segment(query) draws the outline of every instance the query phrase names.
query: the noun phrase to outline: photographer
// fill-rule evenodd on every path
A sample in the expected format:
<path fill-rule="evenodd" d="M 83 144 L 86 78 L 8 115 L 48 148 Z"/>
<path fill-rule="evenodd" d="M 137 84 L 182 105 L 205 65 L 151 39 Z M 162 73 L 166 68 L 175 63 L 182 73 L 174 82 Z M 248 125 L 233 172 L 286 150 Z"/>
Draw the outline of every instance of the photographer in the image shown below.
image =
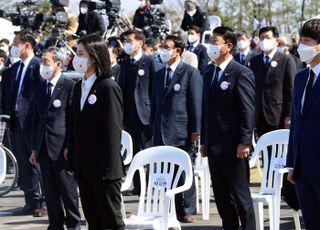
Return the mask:
<path fill-rule="evenodd" d="M 181 29 L 182 29 L 185 31 L 187 31 L 189 26 L 194 25 L 195 25 L 200 28 L 202 34 L 205 31 L 210 29 L 206 13 L 201 11 L 199 7 L 197 5 L 197 1 L 193 0 L 186 0 L 185 3 L 185 11 L 183 20 L 181 25 Z"/>
<path fill-rule="evenodd" d="M 91 0 L 83 0 L 81 1 L 80 2 L 80 13 L 78 17 L 79 25 L 77 32 L 76 32 L 80 37 L 84 35 L 89 34 L 95 33 L 102 36 L 105 30 L 105 25 L 102 17 L 99 13 L 94 11 L 94 2 L 91 2 Z"/>

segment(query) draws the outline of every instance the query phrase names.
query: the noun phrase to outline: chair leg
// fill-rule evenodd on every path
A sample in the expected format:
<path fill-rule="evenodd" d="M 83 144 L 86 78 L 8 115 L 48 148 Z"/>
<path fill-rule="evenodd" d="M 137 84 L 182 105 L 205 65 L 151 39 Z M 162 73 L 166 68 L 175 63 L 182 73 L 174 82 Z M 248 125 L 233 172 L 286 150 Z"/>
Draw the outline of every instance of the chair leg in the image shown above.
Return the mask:
<path fill-rule="evenodd" d="M 274 203 L 272 202 L 270 203 L 268 203 L 269 219 L 269 227 L 270 225 L 269 229 L 272 230 L 276 230 L 275 225 L 275 216 L 274 207 Z"/>
<path fill-rule="evenodd" d="M 256 230 L 263 230 L 264 228 L 264 224 L 263 220 L 264 222 L 263 213 L 263 203 L 259 202 L 255 202 L 253 203 L 255 216 L 256 224 Z"/>
<path fill-rule="evenodd" d="M 204 172 L 200 178 L 201 188 L 201 196 L 202 208 L 203 220 L 205 217 L 206 206 L 205 193 L 206 193 L 205 190 L 206 189 L 205 184 L 206 182 L 205 181 Z"/>
<path fill-rule="evenodd" d="M 205 172 L 204 175 L 204 193 L 203 202 L 204 204 L 203 209 L 203 220 L 209 220 L 210 214 L 210 176 L 209 172 Z"/>
<path fill-rule="evenodd" d="M 197 176 L 194 177 L 195 182 L 196 194 L 196 212 L 198 213 L 200 212 L 199 197 L 199 177 Z"/>
<path fill-rule="evenodd" d="M 295 227 L 296 230 L 301 230 L 301 226 L 299 216 L 299 212 L 297 211 L 293 211 L 293 215 Z"/>

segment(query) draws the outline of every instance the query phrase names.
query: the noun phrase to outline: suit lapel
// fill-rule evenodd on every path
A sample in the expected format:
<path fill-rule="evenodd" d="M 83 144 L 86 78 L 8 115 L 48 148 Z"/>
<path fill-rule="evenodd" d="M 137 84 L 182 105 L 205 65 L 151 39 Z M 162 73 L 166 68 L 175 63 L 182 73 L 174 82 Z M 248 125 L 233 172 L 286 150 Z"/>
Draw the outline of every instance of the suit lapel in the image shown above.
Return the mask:
<path fill-rule="evenodd" d="M 95 81 L 91 88 L 87 97 L 84 104 L 83 108 L 81 112 L 81 116 L 86 113 L 87 110 L 89 106 L 88 104 L 89 102 L 88 103 L 88 98 L 91 96 L 89 95 L 96 94 L 96 88 L 99 84 L 98 83 L 103 79 L 98 77 Z M 80 104 L 81 96 L 81 89 L 80 91 L 80 98 L 79 102 Z"/>
<path fill-rule="evenodd" d="M 49 109 L 53 102 L 61 93 L 63 89 L 63 86 L 64 78 L 65 77 L 61 76 L 56 85 L 49 101 L 47 108 L 47 110 Z"/>
<path fill-rule="evenodd" d="M 145 59 L 146 55 L 144 53 L 139 61 L 138 70 L 138 75 L 136 79 L 136 89 L 138 86 L 138 84 L 140 80 L 141 77 L 142 79 L 145 75 L 145 73 L 141 75 L 139 73 L 140 69 L 141 70 L 145 71 L 146 67 L 144 66 L 146 66 L 146 62 Z"/>
<path fill-rule="evenodd" d="M 304 111 L 305 111 L 305 112 L 304 116 L 310 108 L 313 103 L 319 96 L 320 84 L 320 79 L 319 81 L 320 75 L 318 75 L 318 77 L 313 87 L 309 102 L 305 105 L 306 107 Z"/>
<path fill-rule="evenodd" d="M 182 72 L 182 68 L 181 68 L 183 63 L 181 60 L 177 67 L 172 78 L 168 87 L 165 93 L 165 97 L 164 95 L 165 98 L 173 88 L 176 83 L 178 82 Z"/>
<path fill-rule="evenodd" d="M 22 93 L 26 87 L 27 84 L 29 80 L 28 79 L 28 78 L 32 78 L 33 70 L 35 64 L 34 61 L 34 57 L 33 57 L 30 62 L 28 66 L 27 67 L 24 77 L 21 87 L 21 88 L 20 92 Z"/>

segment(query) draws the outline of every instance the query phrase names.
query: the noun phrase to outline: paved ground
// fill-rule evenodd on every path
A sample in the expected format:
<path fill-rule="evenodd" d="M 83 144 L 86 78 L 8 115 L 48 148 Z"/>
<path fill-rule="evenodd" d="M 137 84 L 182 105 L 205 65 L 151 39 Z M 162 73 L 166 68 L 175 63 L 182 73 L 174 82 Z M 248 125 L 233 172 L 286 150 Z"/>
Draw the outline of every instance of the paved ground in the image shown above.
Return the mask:
<path fill-rule="evenodd" d="M 23 205 L 23 197 L 21 191 L 13 191 L 7 195 L 0 198 L 0 230 L 15 230 L 19 229 L 26 230 L 45 230 L 48 223 L 47 217 L 35 218 L 31 216 L 18 216 L 18 217 L 9 215 L 12 210 Z M 183 230 L 207 230 L 222 229 L 221 225 L 221 221 L 218 215 L 215 205 L 213 196 L 211 197 L 210 212 L 210 220 L 204 222 L 201 215 L 197 215 L 197 222 L 193 224 L 183 224 L 182 227 Z M 290 211 L 287 206 L 283 202 L 281 212 L 281 224 L 280 229 L 294 229 L 293 219 L 290 215 Z M 136 213 L 137 206 L 138 202 L 138 197 L 133 196 L 131 197 L 125 197 L 125 204 L 128 216 L 132 213 Z M 268 226 L 267 211 L 265 206 L 265 229 L 270 229 L 266 226 Z M 85 223 L 83 220 L 83 229 L 85 229 Z M 257 190 L 257 187 L 252 187 L 253 190 Z"/>

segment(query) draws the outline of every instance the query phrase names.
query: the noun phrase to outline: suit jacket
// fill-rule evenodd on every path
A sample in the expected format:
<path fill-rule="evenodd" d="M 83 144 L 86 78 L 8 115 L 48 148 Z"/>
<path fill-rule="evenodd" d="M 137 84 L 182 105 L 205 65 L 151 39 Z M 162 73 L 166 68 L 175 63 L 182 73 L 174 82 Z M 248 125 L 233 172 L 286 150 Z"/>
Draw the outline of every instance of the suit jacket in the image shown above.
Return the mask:
<path fill-rule="evenodd" d="M 69 134 L 68 163 L 68 170 L 74 171 L 76 179 L 80 174 L 89 177 L 93 177 L 106 178 L 112 180 L 119 179 L 125 175 L 122 158 L 120 153 L 121 147 L 121 138 L 123 115 L 122 91 L 115 81 L 110 78 L 104 79 L 98 77 L 94 83 L 89 93 L 82 110 L 80 110 L 81 88 L 82 80 L 75 84 L 72 102 Z M 87 101 L 91 96 L 92 102 Z"/>
<path fill-rule="evenodd" d="M 77 32 L 75 33 L 79 34 L 81 31 L 85 30 L 87 34 L 90 34 L 95 33 L 100 35 L 104 35 L 103 34 L 106 28 L 102 17 L 99 13 L 94 11 L 90 11 L 89 13 L 85 15 L 80 13 L 78 17 L 79 25 L 77 28 Z"/>
<path fill-rule="evenodd" d="M 246 57 L 244 64 L 244 66 L 249 67 L 251 58 L 252 58 L 258 55 L 258 53 L 252 50 L 251 49 L 248 53 L 248 55 Z M 238 62 L 239 63 L 241 63 L 240 52 L 236 53 L 234 56 L 234 60 Z"/>
<path fill-rule="evenodd" d="M 36 150 L 36 154 L 37 158 L 41 154 L 42 146 L 45 142 L 46 146 L 46 151 L 52 161 L 58 160 L 64 149 L 67 148 L 67 143 L 66 139 L 67 135 L 67 127 L 69 123 L 69 113 L 71 104 L 74 82 L 73 80 L 61 76 L 56 85 L 52 94 L 50 101 L 48 102 L 46 97 L 47 89 L 47 81 L 43 81 L 36 89 L 33 104 L 33 113 L 34 111 L 32 131 L 33 145 L 33 150 Z"/>
<path fill-rule="evenodd" d="M 210 153 L 218 155 L 231 155 L 236 154 L 238 144 L 252 144 L 252 135 L 254 126 L 255 110 L 255 80 L 252 71 L 233 60 L 230 61 L 222 75 L 216 87 L 211 85 L 213 75 L 216 66 L 212 65 L 203 76 L 203 98 L 202 115 L 201 138 L 201 144 L 204 144 Z M 228 88 L 224 90 L 220 87 L 223 82 L 229 84 Z"/>
<path fill-rule="evenodd" d="M 296 70 L 295 62 L 291 57 L 277 51 L 272 59 L 268 69 L 266 69 L 263 58 L 263 53 L 252 58 L 250 62 L 250 67 L 255 76 L 256 82 L 256 89 L 257 103 L 256 108 L 257 122 L 262 112 L 267 123 L 272 126 L 283 126 L 284 118 L 289 116 L 290 118 L 292 101 L 293 83 Z"/>
<path fill-rule="evenodd" d="M 1 85 L 1 114 L 10 114 L 10 108 L 11 95 L 10 88 L 11 86 L 12 68 L 7 68 L 2 72 Z M 10 101 L 8 101 L 9 99 Z"/>
<path fill-rule="evenodd" d="M 27 68 L 21 88 L 20 93 L 20 106 L 18 110 L 18 115 L 24 138 L 27 146 L 31 149 L 31 137 L 32 115 L 33 109 L 31 105 L 34 95 L 35 88 L 40 84 L 43 80 L 39 73 L 40 59 L 34 56 L 31 60 Z M 14 130 L 13 124 L 15 116 L 15 111 L 14 98 L 13 100 L 15 80 L 20 62 L 17 62 L 10 67 L 8 74 L 5 78 L 9 78 L 4 81 L 6 91 L 2 94 L 4 97 L 2 100 L 4 103 L 5 112 L 10 115 L 14 119 L 11 119 L 11 130 Z"/>
<path fill-rule="evenodd" d="M 164 82 L 166 67 L 157 72 L 155 83 L 155 88 L 152 100 L 152 118 L 154 141 L 154 145 L 160 145 L 162 141 L 166 145 L 176 146 L 179 147 L 186 146 L 191 143 L 191 133 L 200 133 L 201 117 L 201 110 L 202 80 L 199 71 L 193 67 L 184 63 L 181 61 L 178 65 L 174 73 L 174 75 L 167 89 L 164 86 Z"/>
<path fill-rule="evenodd" d="M 319 176 L 320 174 L 320 169 L 319 165 L 320 157 L 319 153 L 320 151 L 320 131 L 320 100 L 319 96 L 320 92 L 320 78 L 319 76 L 313 87 L 309 102 L 309 103 L 305 105 L 305 113 L 301 113 L 301 101 L 308 77 L 309 73 L 309 69 L 307 68 L 299 72 L 295 77 L 293 98 L 290 133 L 289 144 L 287 158 L 287 167 L 293 167 L 294 169 L 295 175 L 302 173 L 308 178 L 318 183 L 320 182 Z"/>
<path fill-rule="evenodd" d="M 207 53 L 207 49 L 204 45 L 200 44 L 199 44 L 194 48 L 193 53 L 197 55 L 198 59 L 198 68 L 200 72 L 202 72 L 206 66 L 207 66 L 209 62 L 209 58 Z"/>
<path fill-rule="evenodd" d="M 154 63 L 153 58 L 147 57 L 144 53 L 139 61 L 138 72 L 143 69 L 142 74 L 138 74 L 136 81 L 136 85 L 134 93 L 134 97 L 137 111 L 141 122 L 145 125 L 149 125 L 150 119 L 150 103 L 151 99 L 153 82 L 155 73 Z M 127 70 L 129 65 L 130 59 L 125 59 L 120 65 L 120 71 L 118 81 L 119 86 L 121 87 L 122 91 L 124 91 L 126 86 L 126 80 Z"/>

